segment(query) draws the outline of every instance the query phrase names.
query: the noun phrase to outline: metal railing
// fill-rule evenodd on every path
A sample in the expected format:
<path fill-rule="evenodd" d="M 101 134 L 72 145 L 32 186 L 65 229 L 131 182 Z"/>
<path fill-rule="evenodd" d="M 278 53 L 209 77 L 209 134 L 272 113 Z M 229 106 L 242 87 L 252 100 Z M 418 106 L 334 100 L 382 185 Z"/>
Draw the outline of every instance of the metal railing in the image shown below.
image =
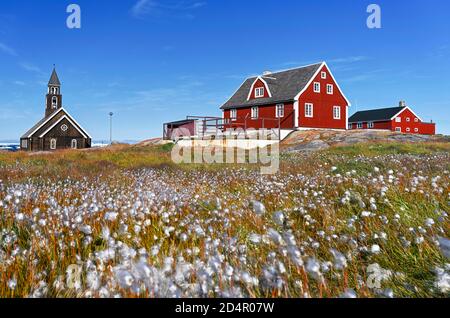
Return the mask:
<path fill-rule="evenodd" d="M 294 127 L 294 112 L 292 112 L 281 118 L 269 118 L 263 117 L 253 118 L 248 114 L 244 117 L 230 118 L 226 118 L 203 116 L 186 116 L 186 121 L 192 120 L 195 124 L 194 136 L 203 137 L 214 135 L 223 134 L 234 129 L 238 129 L 246 133 L 250 129 L 264 129 L 268 130 L 275 135 L 279 141 L 281 138 L 281 133 L 282 125 L 291 119 L 293 122 L 289 126 Z M 170 123 L 164 124 L 164 129 L 163 133 L 164 139 L 172 139 L 168 134 L 176 128 Z"/>

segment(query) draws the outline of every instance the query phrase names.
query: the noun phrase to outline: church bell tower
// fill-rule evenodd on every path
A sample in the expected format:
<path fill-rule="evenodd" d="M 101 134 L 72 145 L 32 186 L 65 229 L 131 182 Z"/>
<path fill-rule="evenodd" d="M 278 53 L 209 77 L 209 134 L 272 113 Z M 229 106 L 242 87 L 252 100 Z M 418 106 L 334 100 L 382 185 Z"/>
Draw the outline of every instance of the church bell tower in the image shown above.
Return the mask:
<path fill-rule="evenodd" d="M 60 82 L 55 68 L 54 68 L 49 81 L 48 86 L 48 92 L 46 96 L 46 105 L 45 116 L 46 118 L 62 107 L 61 82 L 60 84 Z"/>

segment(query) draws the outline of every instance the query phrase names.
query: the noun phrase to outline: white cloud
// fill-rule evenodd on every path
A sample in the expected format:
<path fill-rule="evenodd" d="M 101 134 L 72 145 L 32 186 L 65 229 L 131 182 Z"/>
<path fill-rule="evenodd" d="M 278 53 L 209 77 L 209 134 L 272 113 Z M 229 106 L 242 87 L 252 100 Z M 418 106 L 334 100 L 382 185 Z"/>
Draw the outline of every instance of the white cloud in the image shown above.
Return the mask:
<path fill-rule="evenodd" d="M 13 83 L 20 86 L 24 86 L 25 84 L 25 82 L 21 81 L 14 81 Z"/>
<path fill-rule="evenodd" d="M 9 55 L 13 56 L 17 56 L 17 55 L 16 51 L 12 48 L 5 44 L 0 42 L 0 51 Z"/>
<path fill-rule="evenodd" d="M 160 16 L 164 15 L 165 16 L 179 17 L 192 18 L 195 16 L 188 12 L 202 7 L 206 5 L 206 2 L 200 1 L 184 0 L 186 1 L 176 0 L 168 1 L 142 0 L 138 0 L 131 9 L 131 15 L 136 18 L 142 18 L 147 15 Z"/>
<path fill-rule="evenodd" d="M 27 71 L 36 73 L 43 74 L 42 70 L 37 66 L 30 63 L 24 62 L 23 62 L 19 64 L 23 69 Z"/>
<path fill-rule="evenodd" d="M 333 63 L 351 63 L 363 61 L 368 60 L 368 57 L 364 56 L 350 56 L 348 57 L 331 59 L 326 62 Z"/>

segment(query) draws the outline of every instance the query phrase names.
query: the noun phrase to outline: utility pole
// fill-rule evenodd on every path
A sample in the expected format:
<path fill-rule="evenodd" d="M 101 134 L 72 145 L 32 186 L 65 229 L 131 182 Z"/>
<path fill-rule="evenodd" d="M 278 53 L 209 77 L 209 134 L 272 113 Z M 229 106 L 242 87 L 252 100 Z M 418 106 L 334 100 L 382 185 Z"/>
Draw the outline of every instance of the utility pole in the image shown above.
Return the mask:
<path fill-rule="evenodd" d="M 113 142 L 112 135 L 112 120 L 114 113 L 112 112 L 109 113 L 110 119 L 110 145 L 112 145 L 112 140 Z"/>

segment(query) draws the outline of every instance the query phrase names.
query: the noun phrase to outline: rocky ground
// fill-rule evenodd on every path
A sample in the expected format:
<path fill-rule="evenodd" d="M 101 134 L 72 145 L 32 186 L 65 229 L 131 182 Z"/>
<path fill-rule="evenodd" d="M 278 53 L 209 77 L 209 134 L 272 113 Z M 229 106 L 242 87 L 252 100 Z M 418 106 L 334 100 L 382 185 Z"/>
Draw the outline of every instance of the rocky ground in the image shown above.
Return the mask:
<path fill-rule="evenodd" d="M 363 131 L 359 130 L 351 131 L 312 130 L 308 131 L 297 131 L 292 133 L 282 142 L 281 147 L 285 152 L 306 152 L 326 149 L 332 146 L 346 146 L 360 143 L 383 142 L 405 142 L 409 143 L 418 142 L 450 142 L 450 136 L 437 135 L 433 136 L 423 135 L 403 134 L 386 131 Z"/>

